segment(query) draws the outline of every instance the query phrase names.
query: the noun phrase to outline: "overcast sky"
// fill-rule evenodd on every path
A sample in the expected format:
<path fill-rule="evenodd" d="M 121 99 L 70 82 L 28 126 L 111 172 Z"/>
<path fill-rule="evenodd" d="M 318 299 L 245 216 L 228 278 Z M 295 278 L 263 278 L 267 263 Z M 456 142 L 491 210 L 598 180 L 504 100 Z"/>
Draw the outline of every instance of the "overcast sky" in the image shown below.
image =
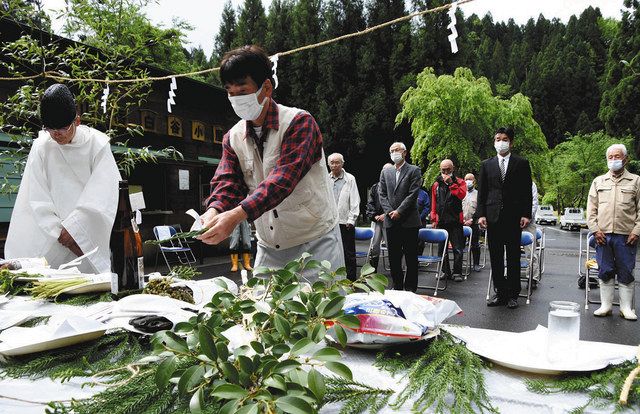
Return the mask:
<path fill-rule="evenodd" d="M 537 18 L 540 13 L 549 19 L 556 17 L 564 21 L 574 14 L 578 14 L 589 6 L 599 7 L 605 17 L 620 18 L 623 0 L 476 0 L 470 3 L 460 6 L 466 16 L 475 13 L 482 16 L 488 12 L 492 14 L 494 21 L 513 19 L 520 24 L 525 23 L 530 17 Z M 213 48 L 214 39 L 219 27 L 224 0 L 158 0 L 150 5 L 146 11 L 148 16 L 153 22 L 169 26 L 174 16 L 178 17 L 190 23 L 195 28 L 187 35 L 191 46 L 202 46 L 208 56 Z M 64 0 L 43 0 L 46 10 L 60 9 L 64 7 Z M 240 7 L 245 0 L 231 0 L 235 7 Z M 53 21 L 54 31 L 58 31 L 62 23 L 58 21 Z M 267 10 L 271 0 L 261 0 Z"/>

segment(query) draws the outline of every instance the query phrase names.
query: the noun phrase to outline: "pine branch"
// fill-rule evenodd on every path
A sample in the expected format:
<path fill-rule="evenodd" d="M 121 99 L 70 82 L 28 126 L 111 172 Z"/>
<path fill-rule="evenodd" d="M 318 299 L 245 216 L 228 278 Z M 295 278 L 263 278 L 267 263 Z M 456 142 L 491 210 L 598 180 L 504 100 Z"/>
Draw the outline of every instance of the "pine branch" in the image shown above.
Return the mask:
<path fill-rule="evenodd" d="M 176 234 L 166 239 L 160 240 L 145 240 L 145 244 L 155 245 L 159 245 L 164 243 L 173 241 L 181 239 L 193 238 L 206 232 L 209 228 L 202 228 L 204 229 L 193 231 L 176 233 Z"/>
<path fill-rule="evenodd" d="M 619 396 L 626 378 L 631 370 L 637 366 L 637 361 L 627 361 L 618 365 L 614 365 L 602 370 L 586 374 L 569 374 L 552 379 L 524 380 L 529 391 L 540 394 L 561 393 L 588 393 L 589 399 L 584 405 L 574 408 L 570 413 L 579 414 L 584 412 L 586 408 L 592 405 L 601 408 L 613 408 L 614 412 L 620 412 L 626 409 L 640 409 L 640 379 L 635 379 L 629 397 L 627 406 L 620 406 L 619 401 Z"/>
<path fill-rule="evenodd" d="M 148 346 L 143 346 L 136 335 L 128 332 L 117 332 L 102 337 L 94 341 L 69 347 L 20 357 L 12 358 L 0 363 L 0 367 L 3 371 L 2 375 L 11 378 L 27 377 L 35 379 L 47 377 L 54 379 L 68 380 L 73 377 L 84 377 L 119 366 L 123 366 L 139 359 L 149 351 Z M 118 374 L 113 377 L 118 379 Z"/>
<path fill-rule="evenodd" d="M 415 412 L 424 412 L 470 414 L 481 412 L 497 412 L 496 408 L 491 405 L 485 386 L 483 372 L 483 363 L 481 359 L 471 352 L 462 344 L 454 341 L 450 334 L 445 332 L 432 341 L 421 356 L 413 355 L 396 355 L 386 360 L 383 354 L 377 356 L 376 366 L 398 373 L 409 361 L 413 360 L 405 375 L 408 380 L 407 386 L 401 391 L 391 407 L 398 408 L 411 399 L 415 399 L 412 409 Z M 446 397 L 450 394 L 454 396 L 452 405 L 446 401 Z"/>
<path fill-rule="evenodd" d="M 55 302 L 61 304 L 76 306 L 87 306 L 95 303 L 102 302 L 108 302 L 112 300 L 111 295 L 108 291 L 103 293 L 99 293 L 76 295 L 62 295 L 57 298 Z"/>
<path fill-rule="evenodd" d="M 349 380 L 339 377 L 332 376 L 326 378 L 326 393 L 322 402 L 322 405 L 335 402 L 344 402 L 339 414 L 360 414 L 366 412 L 373 414 L 377 413 L 386 406 L 394 391 L 390 389 L 385 389 L 375 388 L 357 381 Z"/>

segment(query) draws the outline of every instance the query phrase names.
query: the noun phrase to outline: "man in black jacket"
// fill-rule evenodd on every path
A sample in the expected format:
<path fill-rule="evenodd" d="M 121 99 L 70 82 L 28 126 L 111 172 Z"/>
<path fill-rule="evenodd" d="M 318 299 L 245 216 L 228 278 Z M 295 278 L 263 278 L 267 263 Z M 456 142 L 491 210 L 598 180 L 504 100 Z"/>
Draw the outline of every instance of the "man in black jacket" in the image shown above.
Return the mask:
<path fill-rule="evenodd" d="M 517 300 L 521 288 L 520 281 L 520 244 L 521 232 L 530 222 L 532 206 L 532 183 L 530 166 L 528 160 L 511 153 L 514 133 L 511 128 L 499 128 L 494 137 L 494 146 L 498 155 L 482 162 L 479 177 L 478 200 L 476 214 L 480 226 L 487 229 L 493 283 L 497 291 L 496 295 L 488 302 L 487 306 L 506 306 L 511 309 L 519 307 Z M 505 249 L 507 258 L 507 278 L 504 277 L 504 255 Z"/>

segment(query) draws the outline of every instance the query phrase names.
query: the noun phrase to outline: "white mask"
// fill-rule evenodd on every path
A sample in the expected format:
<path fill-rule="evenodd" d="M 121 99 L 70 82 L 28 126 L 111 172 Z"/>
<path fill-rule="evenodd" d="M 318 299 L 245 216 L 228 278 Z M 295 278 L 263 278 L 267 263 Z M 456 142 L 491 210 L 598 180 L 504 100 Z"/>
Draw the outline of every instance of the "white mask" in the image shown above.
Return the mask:
<path fill-rule="evenodd" d="M 256 120 L 260 115 L 263 109 L 266 99 L 266 97 L 261 104 L 258 100 L 258 96 L 262 90 L 262 87 L 254 93 L 245 95 L 233 96 L 227 96 L 232 106 L 235 113 L 241 118 L 248 121 Z"/>
<path fill-rule="evenodd" d="M 510 142 L 502 141 L 496 141 L 498 142 L 494 142 L 494 146 L 498 154 L 502 155 L 508 153 L 510 144 L 508 143 Z"/>
<path fill-rule="evenodd" d="M 618 171 L 622 169 L 623 167 L 623 160 L 609 160 L 607 161 L 608 169 L 611 171 Z"/>
<path fill-rule="evenodd" d="M 472 189 L 473 187 L 473 181 L 471 180 L 466 180 L 466 184 L 468 189 Z"/>
<path fill-rule="evenodd" d="M 400 152 L 394 152 L 390 154 L 391 160 L 392 160 L 394 164 L 399 164 L 403 159 L 402 153 Z"/>

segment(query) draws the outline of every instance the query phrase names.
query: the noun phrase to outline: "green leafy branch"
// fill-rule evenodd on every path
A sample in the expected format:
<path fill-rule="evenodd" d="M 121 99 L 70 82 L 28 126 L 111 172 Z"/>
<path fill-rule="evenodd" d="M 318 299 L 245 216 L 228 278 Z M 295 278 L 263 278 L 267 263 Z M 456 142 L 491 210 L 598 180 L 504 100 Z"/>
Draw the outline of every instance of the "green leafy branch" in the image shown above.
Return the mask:
<path fill-rule="evenodd" d="M 635 379 L 626 406 L 619 405 L 619 397 L 625 381 L 630 371 L 637 366 L 637 361 L 627 361 L 621 364 L 611 366 L 606 369 L 586 374 L 571 374 L 552 379 L 529 379 L 525 380 L 528 389 L 533 392 L 541 394 L 562 393 L 587 393 L 589 398 L 586 403 L 573 409 L 570 413 L 575 414 L 584 413 L 586 408 L 592 405 L 600 408 L 613 407 L 614 412 L 620 412 L 629 409 L 640 410 L 640 379 Z"/>
<path fill-rule="evenodd" d="M 357 283 L 367 290 L 383 290 L 387 280 L 381 275 L 375 275 L 372 266 L 365 266 L 355 283 L 344 279 L 344 268 L 332 272 L 330 262 L 309 260 L 310 255 L 305 254 L 300 259 L 289 263 L 282 269 L 255 269 L 262 277 L 252 277 L 238 297 L 226 290 L 216 293 L 207 307 L 211 315 L 201 314 L 177 325 L 174 332 L 166 331 L 155 334 L 152 340 L 154 351 L 162 360 L 155 376 L 158 388 L 171 388 L 181 396 L 189 398 L 191 413 L 198 413 L 211 405 L 221 406 L 219 413 L 277 413 L 308 414 L 317 412 L 326 393 L 327 381 L 321 371 L 326 369 L 350 381 L 353 377 L 350 369 L 341 362 L 342 354 L 335 348 L 324 344 L 328 326 L 335 326 L 338 340 L 343 346 L 347 340 L 343 327 L 357 328 L 360 322 L 355 316 L 343 314 L 344 292 L 354 291 Z M 243 344 L 231 345 L 226 331 L 231 328 L 241 330 L 247 338 Z M 310 271 L 316 272 L 318 280 L 310 286 L 300 282 L 301 274 Z M 179 368 L 184 364 L 188 365 L 186 369 Z"/>

